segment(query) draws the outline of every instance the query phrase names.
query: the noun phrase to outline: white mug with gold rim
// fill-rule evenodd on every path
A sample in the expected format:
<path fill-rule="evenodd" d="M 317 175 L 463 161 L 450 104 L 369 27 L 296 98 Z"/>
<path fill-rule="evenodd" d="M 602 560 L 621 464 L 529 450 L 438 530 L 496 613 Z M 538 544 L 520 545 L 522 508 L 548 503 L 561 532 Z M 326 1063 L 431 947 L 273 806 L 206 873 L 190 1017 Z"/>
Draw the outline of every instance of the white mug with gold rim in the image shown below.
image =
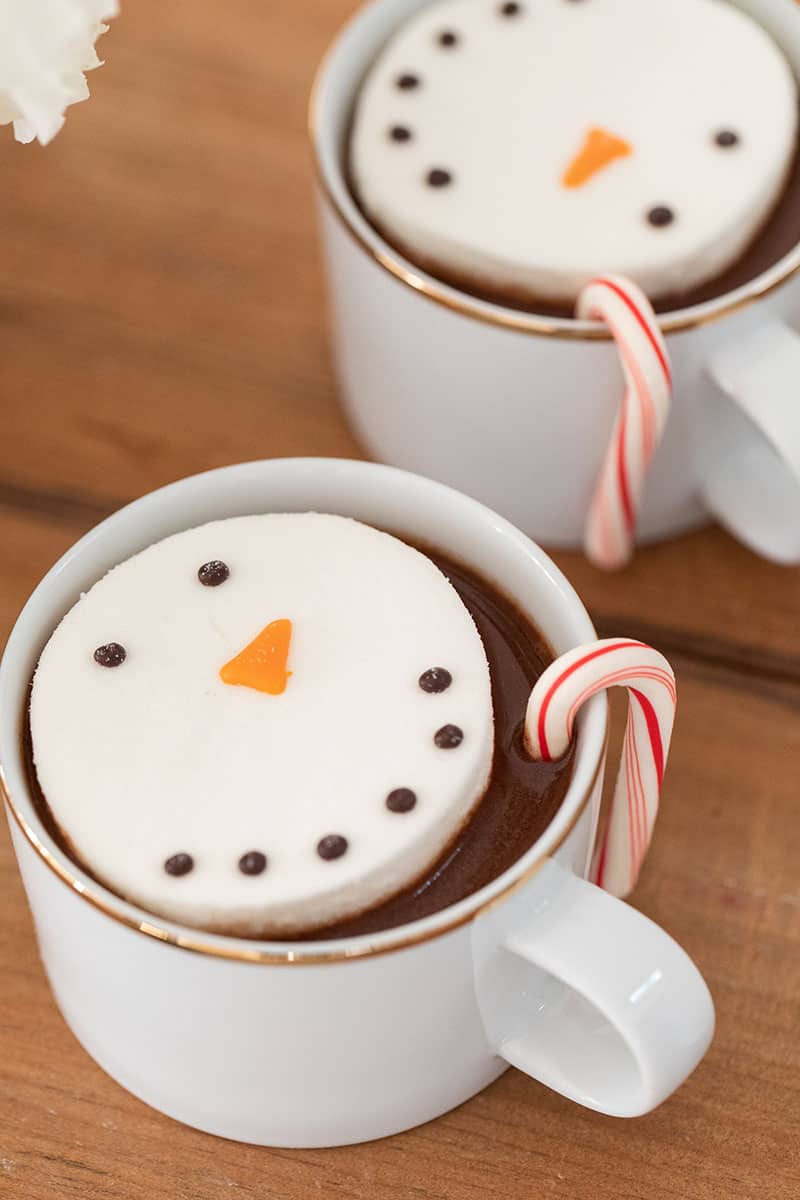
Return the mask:
<path fill-rule="evenodd" d="M 585 322 L 537 317 L 474 298 L 430 276 L 389 246 L 367 222 L 350 193 L 345 164 L 348 128 L 358 86 L 378 50 L 401 20 L 431 0 L 372 0 L 345 27 L 319 71 L 311 104 L 311 132 L 316 156 L 323 235 L 330 284 L 335 352 L 344 399 L 358 435 L 376 457 L 458 487 L 494 508 L 545 545 L 581 545 L 591 496 L 624 388 L 617 353 L 606 332 Z M 800 361 L 800 245 L 757 279 L 717 299 L 660 317 L 673 365 L 675 400 L 665 435 L 648 477 L 638 530 L 640 542 L 671 536 L 716 517 L 747 545 L 776 562 L 800 562 L 800 406 L 796 403 Z M 794 0 L 730 0 L 762 23 L 780 44 L 800 77 L 800 10 Z"/>
<path fill-rule="evenodd" d="M 266 943 L 206 934 L 148 914 L 106 890 L 75 865 L 52 839 L 37 810 L 27 776 L 22 734 L 30 679 L 48 634 L 82 591 L 116 563 L 168 534 L 217 518 L 267 511 L 320 510 L 351 515 L 441 548 L 492 580 L 536 623 L 558 654 L 596 636 L 577 594 L 542 551 L 496 514 L 444 486 L 384 466 L 336 460 L 300 459 L 244 464 L 183 480 L 130 505 L 99 525 L 61 559 L 37 588 L 17 622 L 0 665 L 0 763 L 13 840 L 35 923 L 40 952 L 60 1009 L 81 1044 L 113 1078 L 152 1106 L 198 1129 L 247 1142 L 288 1146 L 326 1146 L 375 1139 L 431 1119 L 467 1099 L 513 1064 L 583 1105 L 624 1117 L 647 1112 L 679 1086 L 700 1060 L 712 1036 L 714 1016 L 708 989 L 694 964 L 670 937 L 638 912 L 584 881 L 592 853 L 606 756 L 607 706 L 603 696 L 588 702 L 579 721 L 573 777 L 563 804 L 538 842 L 505 874 L 469 898 L 428 918 L 378 934 L 317 943 Z"/>

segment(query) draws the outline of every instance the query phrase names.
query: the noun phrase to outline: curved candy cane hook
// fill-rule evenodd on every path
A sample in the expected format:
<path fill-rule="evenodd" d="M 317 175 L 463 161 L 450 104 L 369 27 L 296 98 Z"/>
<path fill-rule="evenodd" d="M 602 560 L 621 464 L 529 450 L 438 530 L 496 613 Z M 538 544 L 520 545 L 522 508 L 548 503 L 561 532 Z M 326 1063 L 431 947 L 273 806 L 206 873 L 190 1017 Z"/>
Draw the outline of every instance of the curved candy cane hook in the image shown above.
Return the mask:
<path fill-rule="evenodd" d="M 667 349 L 652 308 L 644 293 L 631 281 L 623 277 L 609 275 L 592 280 L 582 291 L 577 302 L 577 316 L 582 319 L 605 321 L 612 333 L 623 365 L 626 388 L 592 501 L 585 534 L 585 552 L 595 565 L 608 569 L 622 567 L 631 557 L 637 516 L 648 466 L 662 436 L 671 404 L 672 378 Z"/>
<path fill-rule="evenodd" d="M 575 717 L 582 704 L 596 693 L 612 686 L 626 686 L 629 694 L 629 711 L 623 751 L 609 821 L 596 863 L 595 882 L 617 896 L 625 896 L 633 889 L 652 837 L 676 707 L 675 675 L 665 657 L 651 647 L 628 639 L 608 639 L 579 647 L 558 658 L 542 675 L 533 689 L 526 714 L 525 744 L 534 759 L 551 760 L 565 754 L 571 740 Z"/>

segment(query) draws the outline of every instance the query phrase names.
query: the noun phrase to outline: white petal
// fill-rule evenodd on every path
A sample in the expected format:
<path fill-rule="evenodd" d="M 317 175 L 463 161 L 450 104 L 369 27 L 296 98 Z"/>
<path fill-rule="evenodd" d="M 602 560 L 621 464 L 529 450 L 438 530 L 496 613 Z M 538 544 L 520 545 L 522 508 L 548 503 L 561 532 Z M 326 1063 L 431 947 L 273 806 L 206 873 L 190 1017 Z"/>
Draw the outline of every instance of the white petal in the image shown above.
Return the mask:
<path fill-rule="evenodd" d="M 35 138 L 44 145 L 62 128 L 66 107 L 87 98 L 89 92 L 83 72 L 101 65 L 95 49 L 96 39 L 108 28 L 102 21 L 117 14 L 117 0 L 24 0 L 0 0 L 0 125 L 14 121 L 14 133 L 18 141 L 29 142 Z"/>

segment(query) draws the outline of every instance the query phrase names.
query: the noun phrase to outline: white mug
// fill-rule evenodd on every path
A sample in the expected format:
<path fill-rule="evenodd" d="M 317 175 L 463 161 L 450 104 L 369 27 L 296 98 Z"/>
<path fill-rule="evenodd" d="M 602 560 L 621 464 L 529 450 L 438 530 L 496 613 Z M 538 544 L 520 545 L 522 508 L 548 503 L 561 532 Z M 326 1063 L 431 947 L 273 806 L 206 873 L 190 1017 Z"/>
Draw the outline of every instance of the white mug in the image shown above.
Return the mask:
<path fill-rule="evenodd" d="M 114 1079 L 155 1108 L 204 1131 L 247 1142 L 286 1146 L 329 1146 L 383 1137 L 430 1119 L 463 1102 L 513 1065 L 582 1104 L 620 1117 L 645 1113 L 666 1098 L 691 1072 L 709 1046 L 714 1018 L 708 988 L 686 953 L 649 919 L 585 881 L 593 847 L 606 755 L 607 703 L 599 696 L 586 705 L 578 728 L 574 774 L 562 805 L 542 837 L 510 870 L 469 898 L 432 916 L 382 933 L 314 943 L 254 942 L 200 932 L 148 914 L 102 887 L 71 861 L 51 838 L 34 805 L 26 773 L 22 732 L 29 682 L 43 644 L 60 618 L 90 584 L 119 561 L 173 532 L 216 518 L 267 511 L 318 510 L 348 514 L 441 548 L 489 577 L 537 623 L 557 654 L 595 637 L 589 617 L 573 589 L 545 554 L 499 516 L 442 485 L 379 465 L 323 459 L 255 462 L 195 476 L 146 496 L 105 521 L 66 554 L 34 592 L 15 626 L 0 666 L 0 760 L 13 840 L 35 924 L 42 959 L 63 1016 L 83 1046 Z"/>
<path fill-rule="evenodd" d="M 355 96 L 369 64 L 399 22 L 431 0 L 375 0 L 359 11 L 334 44 L 317 76 L 310 113 L 331 298 L 335 353 L 344 400 L 357 433 L 375 457 L 440 480 L 474 495 L 543 543 L 565 547 L 581 545 L 591 498 L 624 389 L 617 352 L 606 331 L 583 321 L 542 318 L 477 299 L 431 277 L 388 245 L 369 224 L 352 197 L 345 168 L 347 134 Z M 800 321 L 800 250 L 800 245 L 758 278 L 716 299 L 659 317 L 671 357 L 675 387 L 671 417 L 648 478 L 638 528 L 638 541 L 665 538 L 716 517 L 751 548 L 778 562 L 800 562 L 800 340 L 792 327 Z M 800 9 L 794 0 L 731 0 L 759 21 L 776 38 L 800 77 Z"/>

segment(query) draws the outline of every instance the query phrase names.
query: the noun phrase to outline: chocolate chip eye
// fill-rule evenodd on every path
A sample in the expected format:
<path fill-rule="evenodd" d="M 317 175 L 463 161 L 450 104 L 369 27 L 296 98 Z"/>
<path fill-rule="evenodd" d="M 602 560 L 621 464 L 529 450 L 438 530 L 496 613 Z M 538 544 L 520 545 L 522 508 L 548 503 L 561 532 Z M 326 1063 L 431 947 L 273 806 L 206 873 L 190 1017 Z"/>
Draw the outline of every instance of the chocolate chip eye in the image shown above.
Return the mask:
<path fill-rule="evenodd" d="M 171 856 L 164 862 L 164 869 L 167 874 L 176 877 L 184 876 L 191 872 L 194 866 L 194 861 L 191 855 L 187 853 L 182 852 Z"/>
<path fill-rule="evenodd" d="M 386 799 L 386 806 L 389 811 L 393 813 L 400 814 L 410 812 L 416 806 L 417 800 L 416 794 L 410 788 L 398 788 L 389 793 Z"/>
<path fill-rule="evenodd" d="M 458 35 L 454 31 L 446 30 L 440 33 L 438 37 L 438 42 L 440 46 L 447 48 L 451 48 L 457 45 L 459 41 Z"/>
<path fill-rule="evenodd" d="M 395 125 L 389 129 L 389 135 L 392 140 L 398 143 L 405 143 L 412 139 L 412 132 L 408 127 L 400 125 Z"/>
<path fill-rule="evenodd" d="M 227 581 L 230 576 L 230 570 L 226 563 L 219 560 L 211 560 L 200 567 L 197 573 L 199 581 L 205 586 L 210 587 L 216 587 Z"/>
<path fill-rule="evenodd" d="M 666 206 L 660 205 L 651 208 L 647 214 L 647 219 L 650 224 L 657 228 L 662 228 L 671 225 L 675 219 L 675 214 L 673 210 Z"/>
<path fill-rule="evenodd" d="M 419 77 L 412 73 L 404 73 L 396 78 L 396 87 L 401 90 L 413 90 L 419 87 L 421 82 Z"/>
<path fill-rule="evenodd" d="M 118 643 L 114 642 L 101 646 L 95 649 L 93 656 L 96 663 L 101 666 L 109 668 L 114 668 L 120 666 L 126 659 L 127 653 L 124 647 Z"/>
<path fill-rule="evenodd" d="M 509 1 L 500 5 L 499 10 L 500 15 L 504 17 L 514 17 L 519 15 L 522 10 L 522 4 Z"/>
<path fill-rule="evenodd" d="M 419 686 L 424 692 L 432 694 L 438 694 L 444 692 L 451 686 L 453 680 L 450 672 L 444 668 L 440 667 L 435 667 L 425 671 L 419 678 Z"/>
<path fill-rule="evenodd" d="M 732 148 L 738 145 L 740 141 L 740 135 L 733 130 L 729 129 L 721 129 L 715 135 L 714 140 L 717 146 L 727 149 Z"/>
<path fill-rule="evenodd" d="M 453 749 L 458 747 L 462 742 L 464 738 L 464 734 L 461 728 L 455 725 L 447 724 L 439 729 L 434 736 L 435 745 L 439 748 L 444 749 Z"/>
<path fill-rule="evenodd" d="M 267 866 L 267 858 L 261 851 L 251 851 L 244 854 L 240 859 L 238 865 L 240 872 L 247 876 L 257 876 L 262 874 L 265 870 Z"/>
<path fill-rule="evenodd" d="M 339 834 L 330 834 L 322 838 L 318 843 L 316 848 L 318 856 L 326 861 L 331 861 L 342 857 L 346 852 L 348 848 L 348 840 Z"/>
<path fill-rule="evenodd" d="M 452 174 L 447 170 L 440 168 L 434 168 L 429 171 L 426 178 L 428 185 L 435 188 L 440 188 L 448 186 L 452 181 Z"/>

